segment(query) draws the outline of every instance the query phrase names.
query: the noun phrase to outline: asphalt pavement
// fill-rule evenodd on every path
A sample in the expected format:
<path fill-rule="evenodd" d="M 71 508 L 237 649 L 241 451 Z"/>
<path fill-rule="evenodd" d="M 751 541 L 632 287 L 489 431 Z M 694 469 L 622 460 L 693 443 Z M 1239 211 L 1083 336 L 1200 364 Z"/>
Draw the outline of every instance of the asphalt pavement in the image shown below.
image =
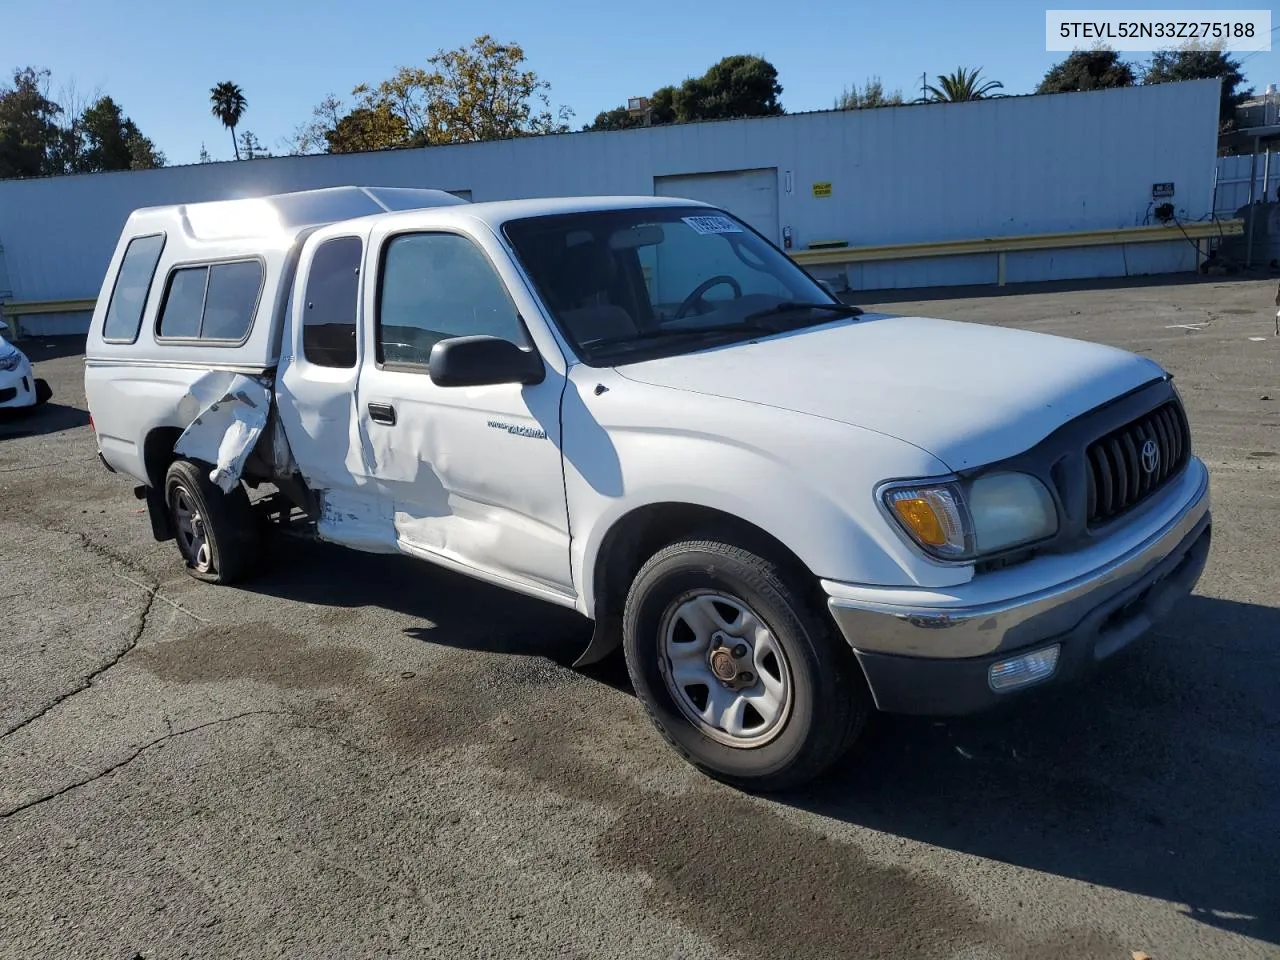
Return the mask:
<path fill-rule="evenodd" d="M 81 343 L 69 338 L 22 341 L 55 397 L 37 416 L 0 422 L 0 958 L 342 957 L 817 958 L 1129 960 L 1139 950 L 1157 960 L 1280 957 L 1280 336 L 1273 335 L 1276 281 L 1199 280 L 966 291 L 881 298 L 884 309 L 1010 325 L 1104 342 L 1148 354 L 1173 371 L 1188 406 L 1197 450 L 1212 470 L 1216 536 L 1204 580 L 1168 621 L 1085 684 L 987 716 L 950 721 L 881 717 L 833 777 L 786 799 L 749 797 L 695 774 L 651 728 L 616 661 L 585 672 L 567 667 L 588 634 L 577 616 L 411 560 L 281 540 L 264 577 L 236 589 L 200 585 L 183 572 L 173 543 L 156 544 L 129 482 L 98 465 L 83 395 Z"/>

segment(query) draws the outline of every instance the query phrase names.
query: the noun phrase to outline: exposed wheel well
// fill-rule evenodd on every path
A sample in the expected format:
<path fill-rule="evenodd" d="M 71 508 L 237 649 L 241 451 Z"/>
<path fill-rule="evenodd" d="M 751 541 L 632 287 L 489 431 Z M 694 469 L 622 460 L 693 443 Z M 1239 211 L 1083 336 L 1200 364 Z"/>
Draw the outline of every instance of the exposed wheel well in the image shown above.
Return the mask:
<path fill-rule="evenodd" d="M 144 442 L 143 459 L 149 486 L 158 490 L 163 488 L 166 472 L 177 456 L 173 448 L 184 431 L 175 427 L 158 427 L 149 432 Z"/>
<path fill-rule="evenodd" d="M 811 585 L 816 598 L 820 593 L 816 579 L 796 554 L 775 537 L 751 523 L 726 512 L 688 503 L 659 503 L 638 508 L 619 519 L 607 533 L 597 556 L 594 570 L 595 618 L 598 624 L 620 616 L 630 585 L 641 566 L 654 554 L 669 544 L 714 530 L 721 535 L 730 535 L 737 544 L 784 565 L 806 586 Z"/>

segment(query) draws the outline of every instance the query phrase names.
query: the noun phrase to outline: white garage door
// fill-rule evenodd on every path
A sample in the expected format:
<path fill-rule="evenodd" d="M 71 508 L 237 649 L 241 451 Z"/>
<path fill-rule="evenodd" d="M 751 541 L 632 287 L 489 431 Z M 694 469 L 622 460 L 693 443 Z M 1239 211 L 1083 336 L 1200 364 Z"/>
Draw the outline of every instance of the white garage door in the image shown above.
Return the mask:
<path fill-rule="evenodd" d="M 729 171 L 706 174 L 654 177 L 654 195 L 695 200 L 709 203 L 727 210 L 748 223 L 774 243 L 779 243 L 777 187 L 777 172 L 775 168 Z"/>

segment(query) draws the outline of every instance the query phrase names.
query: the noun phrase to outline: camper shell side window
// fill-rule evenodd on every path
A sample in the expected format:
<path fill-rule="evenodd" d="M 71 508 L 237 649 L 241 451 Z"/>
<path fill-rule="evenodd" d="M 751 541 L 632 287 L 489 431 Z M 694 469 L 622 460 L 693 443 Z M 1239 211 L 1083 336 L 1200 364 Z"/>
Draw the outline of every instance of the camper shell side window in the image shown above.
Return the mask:
<path fill-rule="evenodd" d="M 164 295 L 155 324 L 155 337 L 158 342 L 196 340 L 220 346 L 237 346 L 247 342 L 258 308 L 265 277 L 265 263 L 259 256 L 227 260 L 177 264 L 170 270 Z"/>
<path fill-rule="evenodd" d="M 143 315 L 149 298 L 158 264 L 166 242 L 166 233 L 161 232 L 132 238 L 128 243 L 117 274 L 103 322 L 102 339 L 108 343 L 130 344 L 135 343 L 141 328 Z"/>

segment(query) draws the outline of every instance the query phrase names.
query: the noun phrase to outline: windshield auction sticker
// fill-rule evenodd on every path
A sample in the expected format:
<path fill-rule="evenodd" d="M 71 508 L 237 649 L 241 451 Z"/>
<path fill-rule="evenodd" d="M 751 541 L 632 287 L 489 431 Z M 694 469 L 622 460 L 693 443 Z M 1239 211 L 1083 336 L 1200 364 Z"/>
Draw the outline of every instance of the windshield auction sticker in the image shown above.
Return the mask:
<path fill-rule="evenodd" d="M 1088 49 L 1100 44 L 1118 52 L 1151 52 L 1182 48 L 1190 44 L 1217 50 L 1267 52 L 1272 50 L 1270 9 L 1248 10 L 1046 10 L 1046 51 L 1068 51 Z"/>
<path fill-rule="evenodd" d="M 734 233 L 742 233 L 742 228 L 728 218 L 721 216 L 692 216 L 680 218 L 696 232 L 703 235 Z"/>

